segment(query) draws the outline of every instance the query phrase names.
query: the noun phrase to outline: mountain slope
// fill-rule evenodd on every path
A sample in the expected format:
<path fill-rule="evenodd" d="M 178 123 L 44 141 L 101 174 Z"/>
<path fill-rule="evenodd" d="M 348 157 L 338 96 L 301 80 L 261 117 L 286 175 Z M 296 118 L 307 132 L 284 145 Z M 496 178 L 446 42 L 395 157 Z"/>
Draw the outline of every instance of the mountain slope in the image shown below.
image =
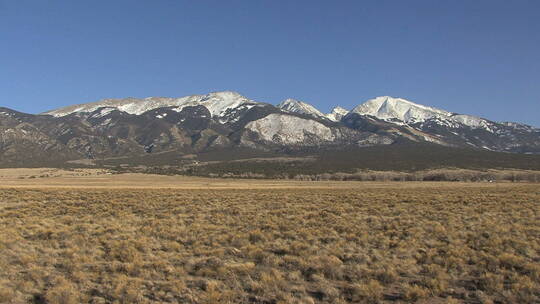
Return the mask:
<path fill-rule="evenodd" d="M 278 109 L 279 108 L 284 111 L 292 113 L 311 115 L 312 116 L 322 118 L 320 117 L 325 117 L 325 115 L 313 106 L 307 103 L 293 99 L 286 99 L 278 105 Z"/>

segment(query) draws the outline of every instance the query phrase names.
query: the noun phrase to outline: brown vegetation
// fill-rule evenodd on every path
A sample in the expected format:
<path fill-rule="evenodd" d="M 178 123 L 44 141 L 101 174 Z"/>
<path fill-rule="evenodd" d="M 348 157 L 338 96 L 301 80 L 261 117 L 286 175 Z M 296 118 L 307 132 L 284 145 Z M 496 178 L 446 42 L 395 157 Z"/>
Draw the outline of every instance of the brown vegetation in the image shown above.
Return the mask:
<path fill-rule="evenodd" d="M 540 299 L 540 194 L 537 184 L 455 185 L 431 183 L 417 186 L 397 184 L 380 187 L 369 184 L 348 189 L 197 190 L 106 189 L 83 190 L 69 189 L 0 189 L 0 303 L 379 303 L 539 303 Z"/>
<path fill-rule="evenodd" d="M 223 178 L 274 179 L 290 179 L 304 181 L 376 181 L 380 182 L 395 181 L 439 181 L 462 182 L 492 182 L 496 181 L 519 182 L 540 182 L 540 171 L 522 170 L 514 170 L 510 169 L 504 170 L 482 170 L 448 169 L 435 169 L 412 172 L 386 171 L 372 171 L 368 170 L 351 173 L 339 172 L 333 173 L 311 174 L 297 174 L 293 176 L 286 174 L 270 177 L 263 174 L 247 172 L 236 175 L 232 173 L 215 174 L 215 173 L 208 174 L 209 177 L 218 178 Z"/>
<path fill-rule="evenodd" d="M 297 175 L 293 178 L 297 180 L 322 181 L 420 181 L 440 181 L 463 182 L 491 182 L 498 181 L 521 182 L 540 182 L 540 171 L 520 170 L 477 170 L 455 169 L 446 168 L 448 169 L 435 169 L 412 172 L 380 171 L 359 171 L 355 173 L 328 173 L 312 175 Z"/>

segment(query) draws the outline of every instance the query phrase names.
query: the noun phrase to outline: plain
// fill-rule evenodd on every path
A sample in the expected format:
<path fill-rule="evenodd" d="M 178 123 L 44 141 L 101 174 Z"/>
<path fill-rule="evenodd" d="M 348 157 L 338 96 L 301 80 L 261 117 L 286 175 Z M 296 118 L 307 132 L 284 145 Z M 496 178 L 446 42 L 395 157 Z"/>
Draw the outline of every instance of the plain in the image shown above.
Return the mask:
<path fill-rule="evenodd" d="M 176 189 L 168 176 L 163 189 L 152 184 L 147 188 L 140 186 L 145 181 L 143 175 L 109 175 L 105 173 L 96 178 L 143 181 L 139 186 L 101 184 L 94 188 L 40 186 L 38 182 L 20 187 L 3 187 L 0 192 L 0 300 L 5 303 L 363 303 L 405 302 L 436 303 L 531 303 L 540 301 L 540 192 L 538 184 L 514 183 L 427 183 L 405 182 L 383 183 L 341 182 L 341 188 L 334 187 L 336 182 L 289 182 L 205 179 L 176 178 Z M 20 181 L 33 181 L 53 179 L 34 177 Z M 87 178 L 83 176 L 70 177 L 72 181 Z"/>

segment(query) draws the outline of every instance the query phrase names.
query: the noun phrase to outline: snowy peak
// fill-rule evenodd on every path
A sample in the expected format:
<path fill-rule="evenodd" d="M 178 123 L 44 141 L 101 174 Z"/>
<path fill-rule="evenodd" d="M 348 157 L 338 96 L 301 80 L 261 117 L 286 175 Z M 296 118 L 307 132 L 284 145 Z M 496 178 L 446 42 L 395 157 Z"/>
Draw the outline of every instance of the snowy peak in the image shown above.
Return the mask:
<path fill-rule="evenodd" d="M 341 119 L 342 118 L 349 113 L 349 111 L 339 106 L 333 108 L 331 112 L 325 115 L 327 118 L 333 121 L 340 121 Z"/>
<path fill-rule="evenodd" d="M 333 108 L 330 114 L 337 114 L 344 115 L 348 114 L 349 110 L 342 108 L 344 107 L 337 106 Z"/>
<path fill-rule="evenodd" d="M 353 113 L 372 116 L 384 120 L 396 122 L 397 121 L 408 124 L 412 124 L 425 122 L 429 120 L 451 127 L 459 127 L 459 125 L 464 125 L 473 128 L 482 128 L 488 131 L 492 132 L 492 123 L 484 119 L 472 115 L 458 114 L 435 108 L 422 105 L 400 98 L 395 98 L 387 96 L 383 96 L 369 100 L 353 109 Z"/>
<path fill-rule="evenodd" d="M 338 106 L 332 109 L 331 113 L 325 114 L 320 111 L 312 105 L 305 102 L 293 99 L 286 99 L 278 105 L 278 108 L 286 112 L 301 114 L 310 115 L 314 117 L 320 118 L 324 118 L 328 119 L 332 121 L 340 121 L 342 117 L 346 115 L 349 111 L 343 108 Z"/>
<path fill-rule="evenodd" d="M 97 102 L 75 105 L 53 110 L 43 113 L 57 117 L 65 116 L 73 113 L 84 112 L 92 112 L 102 107 L 115 108 L 121 111 L 131 114 L 139 115 L 143 113 L 157 108 L 166 107 L 176 107 L 180 110 L 184 107 L 202 105 L 206 107 L 213 116 L 221 117 L 226 114 L 227 110 L 234 108 L 247 103 L 254 104 L 258 102 L 250 100 L 236 92 L 225 91 L 223 92 L 215 92 L 204 95 L 195 95 L 177 98 L 159 97 L 150 97 L 142 99 L 135 98 L 113 99 L 105 99 Z"/>
<path fill-rule="evenodd" d="M 305 114 L 317 117 L 325 117 L 325 115 L 317 109 L 311 105 L 307 103 L 298 100 L 292 99 L 286 99 L 286 100 L 282 102 L 277 106 L 282 110 L 288 112 L 300 114 Z"/>
<path fill-rule="evenodd" d="M 369 100 L 353 109 L 352 113 L 357 113 L 361 115 L 368 115 L 376 117 L 380 119 L 389 120 L 396 119 L 407 123 L 414 122 L 423 121 L 430 118 L 441 117 L 447 117 L 452 115 L 452 113 L 434 108 L 425 106 L 400 98 L 395 98 L 387 96 L 382 96 Z"/>

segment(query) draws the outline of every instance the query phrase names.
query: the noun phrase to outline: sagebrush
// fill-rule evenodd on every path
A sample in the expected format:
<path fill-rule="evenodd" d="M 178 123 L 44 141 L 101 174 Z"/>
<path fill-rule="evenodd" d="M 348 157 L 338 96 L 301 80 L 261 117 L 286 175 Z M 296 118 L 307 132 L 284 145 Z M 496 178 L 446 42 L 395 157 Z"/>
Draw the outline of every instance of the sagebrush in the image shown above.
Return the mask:
<path fill-rule="evenodd" d="M 206 190 L 59 190 L 3 189 L 0 194 L 0 303 L 368 303 L 413 302 L 438 303 L 540 303 L 540 191 L 537 185 L 502 184 L 498 185 L 454 186 L 433 184 L 415 187 L 394 185 L 389 187 L 363 186 L 356 189 Z"/>

